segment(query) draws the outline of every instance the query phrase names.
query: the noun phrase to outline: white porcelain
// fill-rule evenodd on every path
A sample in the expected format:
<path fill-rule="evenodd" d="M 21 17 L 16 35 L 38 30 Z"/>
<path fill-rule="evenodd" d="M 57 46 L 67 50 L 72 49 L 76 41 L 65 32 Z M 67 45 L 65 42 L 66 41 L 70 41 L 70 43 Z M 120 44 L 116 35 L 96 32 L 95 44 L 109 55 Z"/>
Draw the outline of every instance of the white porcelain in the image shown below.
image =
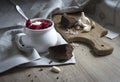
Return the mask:
<path fill-rule="evenodd" d="M 31 29 L 27 28 L 24 28 L 24 32 L 23 30 L 24 33 L 19 34 L 16 36 L 17 40 L 16 38 L 18 46 L 21 50 L 22 47 L 19 46 L 21 46 L 19 42 L 19 40 L 23 35 L 24 37 L 23 36 L 22 41 L 25 46 L 34 48 L 40 53 L 46 52 L 50 46 L 52 46 L 56 45 L 57 41 L 57 33 L 54 27 L 54 22 L 48 19 L 44 19 L 49 21 L 53 24 L 49 27 L 44 29 L 36 30 Z M 35 19 L 32 19 L 32 21 L 37 20 L 42 20 L 39 18 Z"/>

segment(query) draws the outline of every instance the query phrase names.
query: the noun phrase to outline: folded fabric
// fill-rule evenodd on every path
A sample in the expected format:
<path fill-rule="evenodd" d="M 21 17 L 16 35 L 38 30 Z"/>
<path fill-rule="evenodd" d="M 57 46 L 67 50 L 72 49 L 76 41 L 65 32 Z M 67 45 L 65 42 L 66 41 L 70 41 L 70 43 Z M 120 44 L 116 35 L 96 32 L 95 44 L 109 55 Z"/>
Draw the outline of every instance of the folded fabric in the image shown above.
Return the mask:
<path fill-rule="evenodd" d="M 86 4 L 87 4 L 89 0 L 11 0 L 21 7 L 24 12 L 29 19 L 36 18 L 50 18 L 52 14 L 57 13 L 66 13 L 64 12 L 70 13 L 79 11 L 83 9 Z M 25 20 L 17 11 L 14 4 L 13 4 L 8 0 L 1 0 L 0 5 L 0 28 L 9 28 L 10 26 L 19 25 L 23 25 L 25 21 Z"/>
<path fill-rule="evenodd" d="M 22 32 L 22 29 L 11 29 L 13 30 L 9 30 L 2 34 L 1 33 L 2 37 L 0 39 L 0 73 L 5 71 L 16 66 L 26 63 L 30 62 L 37 59 L 40 59 L 40 56 L 34 48 L 30 53 L 25 53 L 20 51 L 17 47 L 15 41 L 15 35 L 18 33 Z M 2 30 L 0 30 L 0 31 L 4 31 Z"/>
<path fill-rule="evenodd" d="M 47 66 L 60 65 L 73 64 L 77 63 L 76 62 L 75 57 L 73 52 L 73 57 L 70 59 L 66 61 L 63 61 L 61 62 L 50 58 L 50 55 L 48 51 L 47 53 L 41 54 L 40 53 L 41 58 L 34 61 L 32 61 L 28 63 L 24 64 L 18 67 L 25 67 L 38 66 Z M 67 44 L 67 43 L 58 32 L 58 40 L 56 45 Z"/>
<path fill-rule="evenodd" d="M 23 27 L 20 28 L 16 27 L 17 28 L 19 29 L 4 30 L 6 29 L 0 30 L 1 39 L 0 37 L 0 73 L 1 73 L 10 69 L 17 66 L 22 65 L 19 67 L 38 66 L 46 66 L 50 65 L 48 66 L 57 65 L 70 64 L 71 62 L 71 64 L 75 63 L 75 57 L 73 56 L 70 60 L 63 62 L 58 62 L 53 60 L 48 57 L 49 55 L 49 53 L 48 52 L 44 54 L 40 54 L 35 50 L 37 49 L 31 48 L 29 52 L 28 51 L 27 49 L 23 51 L 20 50 L 17 45 L 16 42 L 15 38 L 18 33 L 22 33 L 23 31 Z M 58 40 L 56 45 L 65 44 L 67 43 L 58 32 Z M 51 64 L 48 62 L 53 61 Z"/>

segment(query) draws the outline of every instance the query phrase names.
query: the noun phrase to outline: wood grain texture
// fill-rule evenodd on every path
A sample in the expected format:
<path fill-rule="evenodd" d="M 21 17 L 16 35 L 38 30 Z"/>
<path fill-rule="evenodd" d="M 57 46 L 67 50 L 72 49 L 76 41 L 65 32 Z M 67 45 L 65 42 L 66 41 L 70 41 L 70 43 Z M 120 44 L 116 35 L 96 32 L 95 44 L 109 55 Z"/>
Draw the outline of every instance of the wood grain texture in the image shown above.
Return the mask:
<path fill-rule="evenodd" d="M 114 47 L 114 50 L 112 54 L 107 56 L 101 57 L 97 57 L 93 55 L 90 51 L 90 48 L 84 44 L 80 42 L 75 43 L 71 43 L 74 45 L 74 52 L 76 60 L 76 64 L 74 65 L 69 65 L 59 66 L 62 71 L 58 74 L 51 72 L 50 69 L 52 67 L 42 67 L 24 68 L 15 68 L 8 71 L 4 73 L 0 74 L 0 82 L 119 82 L 120 80 L 120 63 L 119 65 L 120 59 L 119 51 L 120 49 L 120 45 L 119 40 L 120 42 L 120 37 L 117 38 L 113 40 L 110 40 L 106 38 L 102 38 Z M 42 68 L 42 72 L 41 70 Z"/>
<path fill-rule="evenodd" d="M 57 15 L 53 17 L 53 19 L 55 23 L 56 30 L 60 33 L 61 33 L 61 34 L 67 42 L 69 42 L 80 41 L 88 44 L 94 49 L 92 49 L 95 54 L 98 55 L 102 56 L 103 55 L 108 55 L 112 53 L 113 51 L 113 47 L 109 44 L 108 43 L 103 41 L 101 38 L 105 35 L 107 34 L 107 30 L 98 24 L 96 22 L 94 27 L 91 31 L 87 32 L 82 32 L 82 30 L 76 30 L 74 28 L 70 30 L 74 30 L 73 31 L 75 30 L 75 32 L 78 32 L 75 34 L 66 33 L 69 31 L 66 31 L 65 27 L 64 27 L 60 24 L 61 20 L 61 16 L 63 15 Z M 76 16 L 70 16 L 73 17 L 76 19 L 79 17 L 80 17 L 80 15 Z M 58 19 L 59 17 L 59 21 Z"/>
<path fill-rule="evenodd" d="M 76 60 L 76 64 L 74 65 L 69 65 L 59 66 L 62 71 L 58 74 L 51 72 L 50 69 L 52 67 L 41 67 L 25 68 L 21 68 L 17 67 L 8 71 L 4 72 L 5 73 L 0 74 L 0 82 L 120 82 L 120 63 L 119 65 L 120 59 L 120 37 L 118 37 L 112 40 L 108 39 L 104 37 L 101 39 L 108 43 L 112 45 L 110 46 L 113 46 L 114 50 L 112 54 L 107 56 L 97 57 L 92 54 L 90 49 L 87 45 L 82 43 L 82 42 L 71 43 L 74 47 L 74 52 Z"/>

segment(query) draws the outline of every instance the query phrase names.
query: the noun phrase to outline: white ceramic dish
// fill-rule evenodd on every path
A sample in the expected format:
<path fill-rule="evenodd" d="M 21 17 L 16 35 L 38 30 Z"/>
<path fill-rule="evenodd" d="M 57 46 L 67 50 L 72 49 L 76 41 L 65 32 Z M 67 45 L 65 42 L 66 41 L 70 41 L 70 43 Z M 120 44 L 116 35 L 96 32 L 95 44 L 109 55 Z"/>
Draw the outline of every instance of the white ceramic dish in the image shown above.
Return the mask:
<path fill-rule="evenodd" d="M 30 43 L 29 40 L 30 42 L 29 38 L 27 39 L 26 40 L 27 36 L 28 35 L 25 35 L 23 34 L 25 33 L 21 33 L 17 34 L 20 35 L 22 37 L 18 39 L 16 39 L 16 41 L 17 45 L 20 50 L 24 52 L 31 52 L 32 48 L 35 48 L 27 45 L 26 44 L 26 43 Z M 63 39 L 59 33 L 57 33 L 57 41 L 55 45 L 66 44 L 67 42 Z M 44 51 L 47 52 L 48 50 L 46 47 Z M 38 42 L 39 47 L 40 46 L 41 42 L 40 44 Z M 39 50 L 38 53 L 40 53 Z M 23 36 L 21 35 L 24 35 L 25 36 Z M 53 40 L 54 40 L 54 39 L 53 38 Z M 32 45 L 32 44 L 31 43 L 31 45 Z M 43 53 L 44 53 L 44 52 L 43 51 Z"/>

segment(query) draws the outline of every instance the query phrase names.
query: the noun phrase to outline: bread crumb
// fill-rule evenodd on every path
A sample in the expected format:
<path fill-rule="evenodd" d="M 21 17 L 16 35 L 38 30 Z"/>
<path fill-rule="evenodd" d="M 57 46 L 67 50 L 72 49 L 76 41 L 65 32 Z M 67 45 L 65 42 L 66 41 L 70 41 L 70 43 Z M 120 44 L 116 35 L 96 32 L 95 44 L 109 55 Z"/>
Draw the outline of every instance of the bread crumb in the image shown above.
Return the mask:
<path fill-rule="evenodd" d="M 28 77 L 32 76 L 30 75 L 32 74 L 28 74 Z"/>
<path fill-rule="evenodd" d="M 50 60 L 49 63 L 50 64 L 54 61 Z"/>
<path fill-rule="evenodd" d="M 75 35 L 79 33 L 75 30 L 71 29 L 66 29 L 68 30 L 64 33 L 70 33 L 68 34 Z"/>
<path fill-rule="evenodd" d="M 36 74 L 34 77 L 37 78 Z"/>
<path fill-rule="evenodd" d="M 59 79 L 59 77 L 56 77 L 56 79 Z"/>
<path fill-rule="evenodd" d="M 40 70 L 39 68 L 39 71 L 43 71 L 42 67 Z"/>
<path fill-rule="evenodd" d="M 30 81 L 33 82 L 33 80 Z"/>

